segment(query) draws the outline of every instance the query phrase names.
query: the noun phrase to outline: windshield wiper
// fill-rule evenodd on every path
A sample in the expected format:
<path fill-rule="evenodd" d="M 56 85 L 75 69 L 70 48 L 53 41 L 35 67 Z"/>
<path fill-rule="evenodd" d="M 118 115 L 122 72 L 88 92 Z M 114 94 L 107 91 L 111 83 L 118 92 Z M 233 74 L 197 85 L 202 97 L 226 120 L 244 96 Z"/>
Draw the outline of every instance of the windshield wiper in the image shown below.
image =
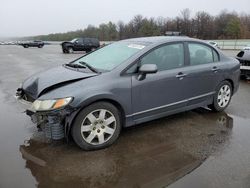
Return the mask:
<path fill-rule="evenodd" d="M 75 68 L 87 68 L 87 66 L 77 64 L 67 63 L 69 64 L 66 64 L 64 65 L 70 67 Z"/>
<path fill-rule="evenodd" d="M 80 64 L 86 67 L 92 71 L 96 73 L 100 73 L 100 71 L 99 71 L 95 68 L 88 64 L 89 63 L 83 62 L 82 61 L 78 63 L 80 63 Z"/>

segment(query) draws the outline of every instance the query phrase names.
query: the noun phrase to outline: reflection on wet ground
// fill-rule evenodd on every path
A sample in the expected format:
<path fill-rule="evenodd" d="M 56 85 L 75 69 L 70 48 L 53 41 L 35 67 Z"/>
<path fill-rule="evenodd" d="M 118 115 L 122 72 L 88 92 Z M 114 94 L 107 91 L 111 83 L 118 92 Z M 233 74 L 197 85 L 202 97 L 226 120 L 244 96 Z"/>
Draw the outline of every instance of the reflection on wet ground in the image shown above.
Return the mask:
<path fill-rule="evenodd" d="M 250 141 L 249 137 L 250 131 L 250 119 L 241 118 L 233 115 L 232 116 L 234 124 L 230 138 L 224 148 L 218 150 L 211 155 L 197 168 L 191 173 L 182 178 L 178 181 L 170 185 L 169 188 L 182 188 L 186 187 L 199 188 L 219 188 L 223 187 L 230 188 L 250 188 Z"/>
<path fill-rule="evenodd" d="M 63 187 L 84 185 L 84 187 L 160 187 L 168 185 L 196 168 L 212 153 L 225 146 L 230 138 L 233 125 L 233 119 L 225 113 L 213 113 L 205 109 L 199 109 L 194 111 L 173 116 L 144 124 L 140 126 L 124 130 L 118 142 L 113 146 L 104 150 L 91 152 L 84 152 L 79 149 L 72 143 L 68 145 L 63 143 L 47 144 L 40 141 L 38 136 L 33 137 L 24 145 L 19 146 L 23 157 L 26 161 L 26 166 L 31 172 L 38 182 L 38 187 Z"/>
<path fill-rule="evenodd" d="M 82 54 L 73 54 L 65 55 L 61 53 L 60 47 L 51 45 L 40 49 L 25 49 L 14 46 L 0 47 L 0 123 L 1 127 L 0 134 L 0 187 L 59 187 L 160 187 L 169 185 L 174 188 L 181 187 L 203 188 L 212 187 L 249 187 L 250 183 L 250 103 L 249 97 L 250 91 L 250 86 L 247 82 L 241 81 L 239 91 L 233 98 L 231 104 L 224 113 L 213 113 L 206 109 L 201 109 L 179 114 L 123 130 L 121 136 L 116 143 L 109 148 L 100 151 L 86 152 L 79 149 L 72 141 L 68 144 L 63 142 L 46 143 L 42 134 L 38 132 L 27 116 L 22 113 L 23 109 L 18 105 L 13 97 L 15 90 L 26 77 L 38 71 L 69 62 Z"/>

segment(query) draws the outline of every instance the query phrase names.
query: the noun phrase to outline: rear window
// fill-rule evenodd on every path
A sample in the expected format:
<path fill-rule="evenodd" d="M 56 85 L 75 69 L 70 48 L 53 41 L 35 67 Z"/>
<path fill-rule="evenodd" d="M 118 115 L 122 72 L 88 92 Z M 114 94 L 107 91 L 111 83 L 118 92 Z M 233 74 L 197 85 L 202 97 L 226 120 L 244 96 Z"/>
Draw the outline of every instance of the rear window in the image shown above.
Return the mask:
<path fill-rule="evenodd" d="M 193 65 L 205 64 L 214 62 L 218 62 L 219 61 L 219 57 L 217 53 L 214 49 L 210 48 L 209 46 L 198 43 L 190 43 L 188 44 L 190 59 L 190 64 Z"/>
<path fill-rule="evenodd" d="M 99 40 L 94 38 L 91 39 L 92 43 L 99 43 Z"/>

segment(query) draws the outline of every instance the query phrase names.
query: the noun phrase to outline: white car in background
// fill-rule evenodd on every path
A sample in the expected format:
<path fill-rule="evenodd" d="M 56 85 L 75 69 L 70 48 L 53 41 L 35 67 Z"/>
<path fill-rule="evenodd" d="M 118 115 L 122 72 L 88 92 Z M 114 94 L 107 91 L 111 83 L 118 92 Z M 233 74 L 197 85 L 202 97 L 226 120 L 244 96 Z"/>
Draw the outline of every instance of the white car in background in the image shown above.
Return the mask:
<path fill-rule="evenodd" d="M 218 44 L 216 42 L 212 41 L 208 41 L 208 43 L 214 47 L 219 48 Z"/>
<path fill-rule="evenodd" d="M 250 50 L 250 44 L 246 45 L 244 48 L 243 46 L 243 50 Z"/>
<path fill-rule="evenodd" d="M 241 76 L 243 76 L 248 80 L 250 80 L 250 50 L 244 49 L 246 50 L 242 50 L 237 54 L 236 59 L 238 59 L 240 63 Z"/>

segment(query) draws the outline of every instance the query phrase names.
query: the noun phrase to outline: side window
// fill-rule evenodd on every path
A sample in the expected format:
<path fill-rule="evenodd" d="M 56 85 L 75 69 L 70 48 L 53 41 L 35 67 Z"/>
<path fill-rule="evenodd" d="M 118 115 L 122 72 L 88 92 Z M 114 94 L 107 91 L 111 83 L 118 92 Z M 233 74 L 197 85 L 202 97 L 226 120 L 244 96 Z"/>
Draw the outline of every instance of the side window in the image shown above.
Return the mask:
<path fill-rule="evenodd" d="M 193 65 L 197 65 L 210 63 L 214 62 L 219 61 L 219 58 L 217 53 L 211 48 L 205 45 L 197 43 L 189 43 L 188 45 L 189 49 L 190 59 L 190 64 Z"/>
<path fill-rule="evenodd" d="M 83 39 L 81 38 L 80 38 L 76 41 L 78 41 L 78 43 L 82 44 L 83 43 Z"/>
<path fill-rule="evenodd" d="M 97 39 L 93 39 L 93 43 L 98 44 L 99 44 L 99 41 Z"/>
<path fill-rule="evenodd" d="M 84 43 L 88 43 L 87 44 L 91 43 L 91 39 L 87 38 L 85 38 L 84 41 Z"/>
<path fill-rule="evenodd" d="M 91 38 L 90 41 L 92 44 L 97 44 L 97 40 L 93 38 Z"/>
<path fill-rule="evenodd" d="M 174 43 L 176 44 L 171 44 L 165 45 L 156 49 L 152 51 L 141 59 L 141 65 L 146 64 L 156 64 L 158 68 L 158 71 L 167 70 L 176 68 L 181 67 L 184 65 L 184 48 L 182 43 Z"/>
<path fill-rule="evenodd" d="M 126 72 L 128 74 L 136 73 L 138 70 L 138 63 L 135 63 L 134 65 L 129 68 Z"/>

